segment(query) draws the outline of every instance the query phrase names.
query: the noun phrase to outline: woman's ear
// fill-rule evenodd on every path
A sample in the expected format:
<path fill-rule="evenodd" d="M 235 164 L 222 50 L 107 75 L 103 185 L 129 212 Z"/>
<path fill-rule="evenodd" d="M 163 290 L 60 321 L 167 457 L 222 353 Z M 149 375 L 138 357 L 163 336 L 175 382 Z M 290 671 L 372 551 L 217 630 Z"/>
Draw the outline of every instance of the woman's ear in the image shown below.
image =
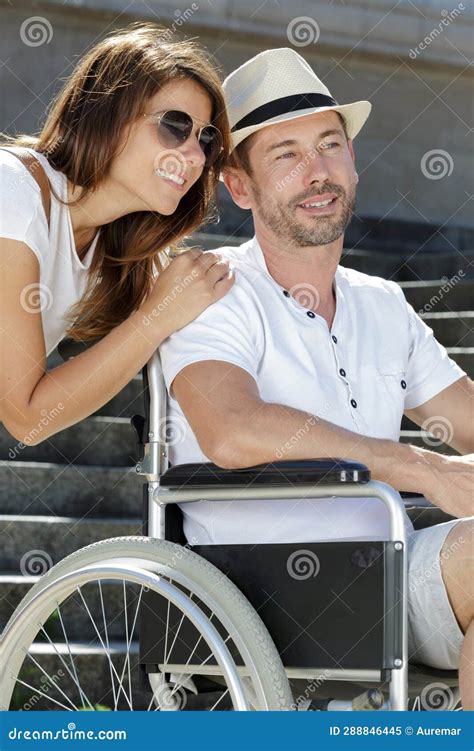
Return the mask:
<path fill-rule="evenodd" d="M 249 191 L 249 177 L 242 169 L 224 168 L 222 175 L 224 183 L 236 205 L 243 209 L 250 209 L 252 206 L 251 195 Z"/>

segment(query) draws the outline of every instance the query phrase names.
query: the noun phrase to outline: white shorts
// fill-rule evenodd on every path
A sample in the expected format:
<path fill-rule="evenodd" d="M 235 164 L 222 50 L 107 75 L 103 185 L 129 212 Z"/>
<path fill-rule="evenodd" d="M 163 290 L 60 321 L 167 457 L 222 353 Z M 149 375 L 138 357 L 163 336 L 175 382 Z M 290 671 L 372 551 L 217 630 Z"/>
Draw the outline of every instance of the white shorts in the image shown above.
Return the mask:
<path fill-rule="evenodd" d="M 447 535 L 454 526 L 463 519 L 454 520 L 412 532 L 408 537 L 408 655 L 410 661 L 420 663 L 441 669 L 453 670 L 458 668 L 461 649 L 464 636 L 450 604 L 441 571 L 440 560 L 440 553 Z"/>

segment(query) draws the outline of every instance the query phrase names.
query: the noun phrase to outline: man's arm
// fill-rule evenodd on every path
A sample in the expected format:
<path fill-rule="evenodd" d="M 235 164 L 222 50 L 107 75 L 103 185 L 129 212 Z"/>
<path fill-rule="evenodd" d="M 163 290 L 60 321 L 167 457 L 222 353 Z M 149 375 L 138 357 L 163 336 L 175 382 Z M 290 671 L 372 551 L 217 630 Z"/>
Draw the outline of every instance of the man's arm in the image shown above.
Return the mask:
<path fill-rule="evenodd" d="M 447 457 L 413 446 L 389 440 L 370 438 L 345 429 L 303 411 L 278 404 L 264 402 L 261 398 L 255 380 L 243 369 L 225 362 L 208 360 L 194 363 L 183 368 L 173 381 L 173 391 L 205 455 L 216 464 L 225 468 L 238 468 L 284 460 L 328 458 L 334 457 L 360 461 L 370 468 L 373 479 L 384 481 L 400 491 L 420 492 L 449 513 L 459 517 L 472 514 L 472 490 L 474 458 Z"/>
<path fill-rule="evenodd" d="M 463 454 L 469 454 L 474 452 L 474 383 L 468 376 L 464 376 L 443 390 L 425 403 L 415 408 L 405 410 L 405 415 L 411 420 L 421 427 L 426 424 L 426 429 L 451 447 Z"/>

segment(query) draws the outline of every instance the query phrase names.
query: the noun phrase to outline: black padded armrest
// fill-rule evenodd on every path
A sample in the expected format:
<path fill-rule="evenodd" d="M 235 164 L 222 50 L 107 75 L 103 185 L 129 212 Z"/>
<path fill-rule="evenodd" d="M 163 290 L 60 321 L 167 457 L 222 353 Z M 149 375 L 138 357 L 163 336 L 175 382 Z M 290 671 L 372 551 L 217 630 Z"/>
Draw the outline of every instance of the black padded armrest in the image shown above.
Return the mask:
<path fill-rule="evenodd" d="M 100 338 L 83 342 L 66 338 L 59 343 L 57 347 L 59 354 L 62 358 L 65 361 L 84 352 L 100 340 Z"/>
<path fill-rule="evenodd" d="M 173 466 L 161 476 L 160 485 L 167 488 L 188 487 L 213 487 L 227 485 L 241 486 L 256 485 L 276 485 L 280 486 L 301 484 L 320 485 L 327 485 L 335 483 L 343 483 L 362 484 L 370 481 L 370 470 L 364 465 L 357 462 L 331 458 L 299 461 L 281 461 L 269 464 L 261 464 L 249 468 L 226 470 L 212 463 L 190 463 Z"/>

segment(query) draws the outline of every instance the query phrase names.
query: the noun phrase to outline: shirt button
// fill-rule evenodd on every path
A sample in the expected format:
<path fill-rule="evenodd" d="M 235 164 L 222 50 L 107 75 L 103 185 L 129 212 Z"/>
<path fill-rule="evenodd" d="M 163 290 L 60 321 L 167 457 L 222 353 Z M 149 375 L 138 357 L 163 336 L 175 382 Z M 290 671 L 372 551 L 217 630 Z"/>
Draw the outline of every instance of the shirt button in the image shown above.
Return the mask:
<path fill-rule="evenodd" d="M 402 379 L 401 384 L 402 389 L 406 389 L 407 387 L 407 385 L 404 379 L 403 381 Z"/>
<path fill-rule="evenodd" d="M 332 339 L 334 343 L 337 343 L 337 337 L 334 335 L 332 335 Z"/>
<path fill-rule="evenodd" d="M 313 311 L 307 311 L 307 316 L 311 318 L 315 318 L 315 314 L 316 315 Z"/>
<path fill-rule="evenodd" d="M 285 290 L 283 290 L 283 293 L 285 297 L 290 297 L 290 295 L 289 291 Z"/>
<path fill-rule="evenodd" d="M 357 401 L 356 403 L 355 399 L 351 399 L 351 403 L 350 401 L 352 407 L 355 408 L 357 407 Z"/>
<path fill-rule="evenodd" d="M 346 373 L 344 369 L 342 368 L 340 368 L 339 372 L 341 376 L 345 377 L 346 375 Z"/>

